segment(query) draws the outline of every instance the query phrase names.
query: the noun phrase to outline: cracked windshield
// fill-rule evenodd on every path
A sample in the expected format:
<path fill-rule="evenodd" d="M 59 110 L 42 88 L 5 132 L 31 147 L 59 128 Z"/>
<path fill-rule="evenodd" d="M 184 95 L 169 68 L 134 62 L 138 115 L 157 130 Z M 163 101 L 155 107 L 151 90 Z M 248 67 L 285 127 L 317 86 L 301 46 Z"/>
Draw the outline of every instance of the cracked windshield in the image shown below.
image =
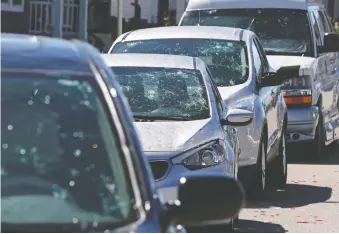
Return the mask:
<path fill-rule="evenodd" d="M 242 42 L 233 42 L 224 40 L 202 39 L 152 39 L 152 40 L 121 42 L 114 47 L 112 53 L 141 53 L 164 54 L 183 55 L 201 58 L 208 67 L 212 75 L 213 81 L 219 86 L 229 86 L 238 85 L 246 82 L 248 78 L 248 64 L 246 48 Z"/>
<path fill-rule="evenodd" d="M 144 119 L 167 120 L 182 120 L 205 119 L 210 117 L 208 100 L 205 85 L 200 72 L 193 70 L 174 68 L 135 67 L 113 67 L 112 69 L 127 99 L 134 116 L 137 120 Z"/>
<path fill-rule="evenodd" d="M 24 224 L 28 225 L 51 224 L 59 225 L 72 224 L 83 224 L 98 225 L 102 222 L 120 223 L 132 218 L 134 214 L 132 207 L 133 199 L 129 182 L 124 170 L 124 163 L 121 158 L 115 130 L 112 128 L 100 95 L 92 77 L 81 77 L 73 75 L 63 75 L 3 72 L 1 74 L 2 89 L 1 106 L 2 110 L 1 135 L 2 140 L 1 155 L 1 208 L 2 224 Z"/>
<path fill-rule="evenodd" d="M 259 38 L 266 53 L 267 54 L 285 54 L 285 53 L 310 55 L 312 51 L 309 34 L 310 28 L 306 11 L 299 10 L 253 9 L 220 9 L 216 10 L 189 11 L 185 13 L 182 24 L 186 26 L 190 25 L 231 27 L 236 28 L 248 29 L 256 33 Z"/>

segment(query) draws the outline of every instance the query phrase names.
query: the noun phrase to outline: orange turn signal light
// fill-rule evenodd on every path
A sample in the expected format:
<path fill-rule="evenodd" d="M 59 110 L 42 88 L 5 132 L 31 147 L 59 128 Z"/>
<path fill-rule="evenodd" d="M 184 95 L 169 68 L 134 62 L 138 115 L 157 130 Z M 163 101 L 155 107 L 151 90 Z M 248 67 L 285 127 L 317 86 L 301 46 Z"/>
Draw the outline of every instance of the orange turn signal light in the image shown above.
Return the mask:
<path fill-rule="evenodd" d="M 287 105 L 304 104 L 311 104 L 312 102 L 312 96 L 295 96 L 293 97 L 284 97 L 285 101 L 285 102 Z"/>

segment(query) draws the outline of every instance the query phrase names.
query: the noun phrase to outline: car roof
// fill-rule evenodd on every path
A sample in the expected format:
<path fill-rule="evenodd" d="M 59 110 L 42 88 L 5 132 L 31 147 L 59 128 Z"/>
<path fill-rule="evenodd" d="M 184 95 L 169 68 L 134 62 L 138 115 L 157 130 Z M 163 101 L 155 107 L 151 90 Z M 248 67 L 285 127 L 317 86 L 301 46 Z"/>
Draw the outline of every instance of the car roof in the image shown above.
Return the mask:
<path fill-rule="evenodd" d="M 176 55 L 154 54 L 139 54 L 135 53 L 131 54 L 127 53 L 121 53 L 117 54 L 101 54 L 107 66 L 112 67 L 154 67 L 173 68 L 188 69 L 193 70 L 197 69 L 195 63 L 195 58 L 187 56 Z"/>
<path fill-rule="evenodd" d="M 309 5 L 316 5 L 321 6 L 321 4 L 313 3 L 309 3 L 308 0 L 212 0 L 214 1 L 208 0 L 190 0 L 186 9 L 187 11 L 194 10 L 220 9 L 232 9 L 251 8 L 256 9 L 260 8 L 265 9 L 269 8 L 284 9 L 290 9 L 307 10 Z"/>
<path fill-rule="evenodd" d="M 91 72 L 88 63 L 79 52 L 79 49 L 75 41 L 69 41 L 57 38 L 19 34 L 12 34 L 2 33 L 1 38 L 1 60 L 3 68 L 39 69 L 58 70 L 67 70 L 77 72 Z"/>
<path fill-rule="evenodd" d="M 206 26 L 170 26 L 168 27 L 162 27 L 143 29 L 138 30 L 127 33 L 121 36 L 117 41 L 128 41 L 145 40 L 156 39 L 191 38 L 195 38 L 218 39 L 223 40 L 242 41 L 246 41 L 253 33 L 252 31 L 236 28 L 228 27 Z"/>

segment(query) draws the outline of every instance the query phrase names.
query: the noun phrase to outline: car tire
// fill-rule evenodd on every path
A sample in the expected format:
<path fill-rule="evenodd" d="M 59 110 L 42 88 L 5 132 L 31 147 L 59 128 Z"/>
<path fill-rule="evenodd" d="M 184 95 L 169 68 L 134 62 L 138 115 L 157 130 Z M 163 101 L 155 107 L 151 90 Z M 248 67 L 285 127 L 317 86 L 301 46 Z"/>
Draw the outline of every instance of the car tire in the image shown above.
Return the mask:
<path fill-rule="evenodd" d="M 268 186 L 267 173 L 267 156 L 266 154 L 267 144 L 265 140 L 264 135 L 262 135 L 259 146 L 257 163 L 256 170 L 254 176 L 254 180 L 249 193 L 249 197 L 256 200 L 260 200 L 265 199 L 267 191 Z"/>
<path fill-rule="evenodd" d="M 324 152 L 325 146 L 324 131 L 323 118 L 320 112 L 319 117 L 318 124 L 316 128 L 315 137 L 315 139 L 311 142 L 310 147 L 310 154 L 312 159 L 318 161 L 322 161 L 326 159 L 326 155 Z"/>
<path fill-rule="evenodd" d="M 279 145 L 279 150 L 277 158 L 276 158 L 272 168 L 272 177 L 271 183 L 273 188 L 284 190 L 286 187 L 288 172 L 287 157 L 286 146 L 285 127 L 282 132 L 282 133 Z"/>
<path fill-rule="evenodd" d="M 219 225 L 207 226 L 199 227 L 189 228 L 186 230 L 190 233 L 233 233 L 234 231 L 234 225 L 235 223 L 233 218 L 230 223 L 225 225 L 223 224 Z"/>

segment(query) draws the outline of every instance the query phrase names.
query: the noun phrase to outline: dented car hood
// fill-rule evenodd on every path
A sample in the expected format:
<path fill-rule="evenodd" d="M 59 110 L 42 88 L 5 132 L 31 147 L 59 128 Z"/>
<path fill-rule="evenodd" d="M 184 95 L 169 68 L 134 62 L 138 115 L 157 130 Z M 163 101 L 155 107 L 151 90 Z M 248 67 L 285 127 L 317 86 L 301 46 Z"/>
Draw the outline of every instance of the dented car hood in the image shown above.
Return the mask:
<path fill-rule="evenodd" d="M 209 119 L 190 121 L 181 121 L 149 122 L 136 122 L 134 123 L 142 144 L 143 150 L 146 152 L 180 152 L 191 148 L 195 146 L 201 142 L 206 142 L 206 138 L 213 135 L 213 128 L 209 125 L 213 125 L 210 118 Z"/>

